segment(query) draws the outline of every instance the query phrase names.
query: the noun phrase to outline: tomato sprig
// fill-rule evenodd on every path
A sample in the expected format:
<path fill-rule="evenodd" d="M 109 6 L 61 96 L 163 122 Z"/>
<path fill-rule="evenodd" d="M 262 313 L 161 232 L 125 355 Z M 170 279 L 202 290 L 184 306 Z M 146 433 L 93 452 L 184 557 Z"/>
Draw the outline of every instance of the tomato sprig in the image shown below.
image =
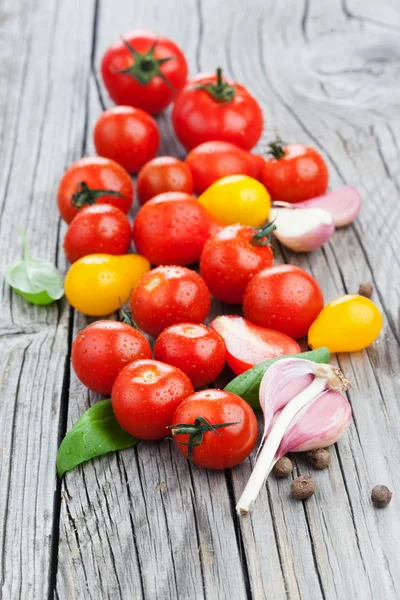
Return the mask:
<path fill-rule="evenodd" d="M 254 232 L 255 232 L 251 238 L 250 243 L 256 246 L 271 246 L 271 238 L 272 232 L 276 229 L 276 225 L 273 222 L 263 227 L 258 228 L 254 228 Z M 273 252 L 273 248 L 272 249 Z"/>
<path fill-rule="evenodd" d="M 216 70 L 216 83 L 203 84 L 197 85 L 195 89 L 207 91 L 215 101 L 222 103 L 230 103 L 235 98 L 236 92 L 236 87 L 230 84 L 223 80 L 222 68 L 218 67 Z"/>
<path fill-rule="evenodd" d="M 157 42 L 156 38 L 148 51 L 144 53 L 137 52 L 128 41 L 121 37 L 123 43 L 133 57 L 134 61 L 131 66 L 116 72 L 118 74 L 124 74 L 129 75 L 135 79 L 139 83 L 144 86 L 146 85 L 156 76 L 160 77 L 171 89 L 175 89 L 166 76 L 160 70 L 161 65 L 176 57 L 170 56 L 159 59 L 156 58 L 154 53 Z"/>
<path fill-rule="evenodd" d="M 232 422 L 227 422 L 213 425 L 205 418 L 199 415 L 195 420 L 193 424 L 179 423 L 168 427 L 174 436 L 177 435 L 188 434 L 189 438 L 188 442 L 179 441 L 172 438 L 166 438 L 173 440 L 178 444 L 183 445 L 188 447 L 188 458 L 191 462 L 193 458 L 193 448 L 200 446 L 203 441 L 204 433 L 212 431 L 221 438 L 221 434 L 217 431 L 220 428 L 227 427 L 233 425 L 240 424 L 242 421 Z"/>
<path fill-rule="evenodd" d="M 275 141 L 269 143 L 268 146 L 269 149 L 268 154 L 272 156 L 277 160 L 279 160 L 285 156 L 285 153 L 284 148 L 288 145 L 284 142 L 278 137 Z"/>
<path fill-rule="evenodd" d="M 119 297 L 120 307 L 120 315 L 119 322 L 129 325 L 134 328 L 134 329 L 139 330 L 139 328 L 134 319 L 130 310 L 125 309 L 122 305 L 120 298 Z M 133 290 L 132 289 L 130 294 L 131 295 Z"/>
<path fill-rule="evenodd" d="M 114 196 L 124 198 L 126 197 L 118 191 L 97 189 L 93 189 L 88 186 L 85 181 L 80 181 L 77 185 L 76 192 L 72 195 L 71 204 L 76 208 L 82 208 L 83 206 L 95 204 L 98 198 L 105 196 Z"/>

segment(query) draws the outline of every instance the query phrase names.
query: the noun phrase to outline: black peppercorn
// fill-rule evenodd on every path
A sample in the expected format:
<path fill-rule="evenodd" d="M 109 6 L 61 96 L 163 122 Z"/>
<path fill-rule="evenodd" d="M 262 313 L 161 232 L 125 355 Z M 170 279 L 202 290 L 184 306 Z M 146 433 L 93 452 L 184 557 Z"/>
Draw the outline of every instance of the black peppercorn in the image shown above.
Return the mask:
<path fill-rule="evenodd" d="M 291 492 L 293 496 L 297 499 L 304 500 L 310 498 L 314 494 L 315 490 L 315 484 L 312 478 L 305 476 L 300 476 L 293 480 L 291 487 Z"/>

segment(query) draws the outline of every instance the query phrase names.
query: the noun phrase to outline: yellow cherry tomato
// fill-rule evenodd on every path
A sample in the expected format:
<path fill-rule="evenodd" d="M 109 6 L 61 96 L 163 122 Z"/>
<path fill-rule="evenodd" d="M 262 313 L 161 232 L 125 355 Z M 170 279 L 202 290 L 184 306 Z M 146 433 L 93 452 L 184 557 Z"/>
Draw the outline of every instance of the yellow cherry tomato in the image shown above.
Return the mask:
<path fill-rule="evenodd" d="M 271 204 L 270 196 L 264 186 L 258 181 L 248 176 L 242 175 L 231 175 L 222 178 L 211 185 L 198 199 L 205 209 L 218 220 L 226 225 L 237 224 L 259 227 L 265 223 L 269 215 Z"/>
<path fill-rule="evenodd" d="M 349 352 L 361 350 L 370 345 L 378 336 L 382 327 L 382 316 L 377 306 L 368 298 L 358 295 L 345 295 L 334 300 L 325 306 L 311 326 L 308 333 L 308 343 L 311 348 L 326 346 L 332 352 Z"/>
<path fill-rule="evenodd" d="M 72 264 L 66 276 L 65 283 L 65 293 L 68 300 L 73 307 L 83 313 L 90 316 L 105 316 L 117 310 L 121 303 L 125 303 L 141 277 L 150 270 L 150 262 L 141 255 L 131 254 L 116 256 L 105 254 L 93 254 L 83 257 Z"/>

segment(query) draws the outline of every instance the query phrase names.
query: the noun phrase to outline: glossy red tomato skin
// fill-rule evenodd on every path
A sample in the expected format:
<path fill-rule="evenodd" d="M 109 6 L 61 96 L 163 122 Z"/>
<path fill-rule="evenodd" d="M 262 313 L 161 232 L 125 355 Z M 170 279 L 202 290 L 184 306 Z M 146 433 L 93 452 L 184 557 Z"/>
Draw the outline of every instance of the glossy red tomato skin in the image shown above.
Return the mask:
<path fill-rule="evenodd" d="M 206 241 L 214 231 L 215 221 L 198 201 L 191 195 L 180 192 L 167 192 L 151 199 L 140 209 L 135 218 L 133 229 L 133 239 L 138 252 L 145 256 L 154 265 L 187 265 L 198 261 Z"/>
<path fill-rule="evenodd" d="M 194 424 L 196 417 L 202 416 L 213 425 L 230 422 L 237 422 L 237 424 L 218 429 L 219 435 L 212 431 L 205 432 L 202 443 L 197 447 L 193 448 L 193 463 L 201 467 L 220 470 L 233 467 L 244 461 L 254 448 L 257 439 L 258 427 L 256 417 L 250 406 L 238 396 L 229 392 L 213 389 L 209 389 L 197 392 L 182 402 L 177 408 L 173 417 L 173 424 L 182 423 Z M 188 434 L 178 434 L 173 436 L 177 447 L 184 456 L 188 457 L 188 447 L 177 442 L 188 442 Z"/>
<path fill-rule="evenodd" d="M 101 320 L 89 325 L 78 333 L 72 345 L 71 361 L 75 372 L 80 381 L 91 390 L 103 394 L 110 394 L 115 380 L 119 372 L 128 364 L 137 360 L 151 358 L 152 354 L 150 346 L 144 335 L 128 324 L 113 321 Z"/>
<path fill-rule="evenodd" d="M 122 166 L 130 173 L 135 173 L 147 162 L 154 157 L 159 147 L 160 135 L 156 122 L 150 115 L 140 109 L 127 106 L 118 106 L 102 112 L 94 127 L 94 141 L 97 153 L 102 156 L 112 159 Z"/>
<path fill-rule="evenodd" d="M 137 182 L 137 190 L 139 203 L 142 205 L 154 197 L 162 193 L 169 192 L 182 192 L 188 194 L 193 194 L 193 181 L 192 174 L 187 164 L 174 157 L 165 156 L 155 158 L 144 165 L 138 175 Z"/>
<path fill-rule="evenodd" d="M 218 334 L 201 324 L 182 323 L 166 328 L 157 339 L 154 349 L 154 359 L 179 367 L 191 380 L 194 388 L 204 387 L 216 379 L 221 372 L 225 364 L 225 357 L 226 351 L 224 342 Z"/>
<path fill-rule="evenodd" d="M 115 255 L 126 254 L 130 246 L 131 240 L 131 227 L 128 219 L 124 213 L 119 209 L 111 205 L 97 204 L 84 208 L 73 220 L 70 224 L 64 239 L 64 250 L 68 261 L 72 263 L 84 256 L 97 253 L 103 253 Z"/>
<path fill-rule="evenodd" d="M 290 265 L 279 265 L 262 271 L 255 275 L 249 283 L 244 296 L 243 307 L 245 318 L 257 325 L 279 331 L 295 339 L 299 339 L 307 334 L 309 328 L 323 307 L 323 295 L 318 283 L 309 273 L 298 267 Z"/>
<path fill-rule="evenodd" d="M 233 315 L 232 316 L 224 315 L 218 317 L 211 322 L 210 327 L 220 335 L 224 341 L 226 346 L 226 357 L 228 365 L 237 376 L 263 361 L 285 355 L 298 354 L 301 350 L 299 344 L 294 340 L 283 333 L 255 325 L 239 316 Z"/>
<path fill-rule="evenodd" d="M 255 232 L 251 226 L 232 225 L 223 228 L 219 231 L 205 243 L 200 260 L 200 272 L 210 291 L 215 297 L 221 301 L 232 304 L 240 304 L 243 299 L 244 293 L 248 283 L 255 274 L 263 269 L 272 266 L 274 257 L 271 246 L 259 246 L 251 244 L 251 239 Z"/>
<path fill-rule="evenodd" d="M 130 300 L 130 307 L 135 321 L 141 329 L 150 335 L 157 336 L 168 326 L 183 322 L 200 323 L 204 321 L 210 309 L 210 294 L 204 281 L 198 274 L 191 270 L 180 266 L 160 266 L 145 274 L 139 282 L 134 290 Z"/>
<path fill-rule="evenodd" d="M 169 39 L 149 31 L 137 30 L 122 36 L 138 53 L 143 54 L 149 51 L 155 42 L 154 57 L 158 59 L 171 58 L 160 66 L 160 71 L 168 81 L 169 85 L 159 76 L 154 76 L 149 83 L 143 85 L 129 74 L 121 74 L 117 72 L 130 67 L 134 61 L 131 54 L 121 39 L 114 42 L 106 51 L 102 59 L 101 66 L 102 78 L 110 96 L 116 104 L 136 107 L 152 114 L 158 114 L 168 106 L 185 83 L 187 78 L 188 68 L 184 55 L 178 46 Z"/>
<path fill-rule="evenodd" d="M 249 150 L 256 144 L 261 135 L 263 127 L 263 118 L 261 109 L 258 103 L 245 87 L 224 78 L 228 83 L 236 85 L 236 94 L 234 99 L 228 103 L 217 102 L 207 91 L 197 88 L 198 86 L 216 82 L 216 74 L 200 74 L 185 84 L 177 96 L 172 113 L 172 120 L 176 135 L 184 146 L 189 150 L 207 141 L 220 140 L 233 143 L 242 148 Z"/>
<path fill-rule="evenodd" d="M 291 144 L 284 148 L 285 156 L 280 159 L 271 158 L 265 162 L 262 174 L 262 181 L 273 200 L 283 201 L 293 203 L 299 202 L 322 195 L 326 192 L 329 178 L 327 165 L 322 157 L 315 149 L 299 144 Z"/>
<path fill-rule="evenodd" d="M 113 410 L 117 420 L 123 429 L 139 439 L 152 440 L 162 439 L 170 433 L 168 426 L 172 424 L 174 412 L 181 402 L 193 393 L 193 387 L 188 377 L 176 367 L 153 360 L 140 360 L 125 367 L 118 375 L 113 386 L 111 398 Z"/>
<path fill-rule="evenodd" d="M 240 174 L 247 175 L 256 179 L 260 180 L 265 160 L 262 156 L 250 153 L 236 145 L 229 142 L 221 141 L 210 141 L 199 145 L 189 152 L 185 160 L 191 171 L 193 178 L 195 193 L 199 195 L 202 193 L 216 181 L 221 178 L 232 174 Z"/>
<path fill-rule="evenodd" d="M 72 205 L 72 197 L 77 191 L 78 185 L 83 181 L 90 189 L 99 190 L 109 190 L 118 192 L 123 196 L 104 195 L 96 200 L 96 204 L 109 204 L 121 209 L 124 213 L 128 212 L 132 204 L 133 196 L 133 184 L 131 178 L 124 168 L 114 161 L 103 157 L 84 157 L 71 164 L 65 172 L 59 185 L 57 198 L 60 214 L 64 221 L 70 223 L 80 210 Z"/>

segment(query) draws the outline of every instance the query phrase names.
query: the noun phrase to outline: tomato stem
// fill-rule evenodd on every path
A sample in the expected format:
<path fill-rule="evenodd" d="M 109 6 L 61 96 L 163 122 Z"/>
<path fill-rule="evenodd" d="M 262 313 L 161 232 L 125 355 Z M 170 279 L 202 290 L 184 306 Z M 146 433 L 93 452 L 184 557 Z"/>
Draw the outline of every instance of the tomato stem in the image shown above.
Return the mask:
<path fill-rule="evenodd" d="M 207 91 L 212 97 L 216 101 L 222 103 L 230 103 L 234 98 L 236 94 L 236 87 L 227 83 L 223 78 L 222 68 L 218 67 L 216 70 L 216 83 L 202 84 L 198 85 L 195 89 L 199 89 Z"/>
<path fill-rule="evenodd" d="M 277 160 L 279 160 L 285 156 L 285 152 L 284 148 L 288 145 L 284 142 L 278 137 L 275 141 L 269 143 L 268 145 L 269 151 L 268 149 L 268 154 L 272 156 Z"/>
<path fill-rule="evenodd" d="M 216 71 L 217 79 L 217 86 L 221 89 L 223 85 L 222 69 L 221 67 L 217 67 Z"/>
<path fill-rule="evenodd" d="M 276 225 L 272 222 L 263 227 L 253 229 L 255 232 L 251 238 L 250 243 L 257 246 L 269 246 L 271 242 L 271 236 L 272 232 L 276 229 Z"/>
<path fill-rule="evenodd" d="M 138 330 L 138 327 L 132 315 L 131 311 L 126 310 L 122 305 L 120 300 L 119 298 L 120 304 L 120 310 L 121 316 L 119 320 L 122 324 L 123 323 L 127 324 Z"/>
<path fill-rule="evenodd" d="M 72 195 L 71 204 L 77 208 L 81 208 L 86 205 L 91 205 L 95 204 L 97 199 L 104 196 L 115 196 L 124 198 L 125 196 L 119 192 L 111 190 L 91 189 L 83 180 L 77 184 L 76 192 Z"/>
<path fill-rule="evenodd" d="M 172 436 L 185 434 L 190 436 L 188 442 L 179 441 L 174 439 L 175 442 L 188 447 L 188 459 L 192 461 L 193 455 L 193 448 L 201 445 L 205 433 L 211 431 L 215 433 L 219 436 L 221 436 L 217 429 L 232 425 L 239 424 L 239 422 L 227 422 L 214 425 L 209 422 L 206 418 L 200 416 L 195 419 L 194 424 L 178 423 L 168 427 L 172 430 Z"/>
<path fill-rule="evenodd" d="M 175 89 L 166 76 L 161 72 L 160 67 L 166 62 L 176 57 L 170 56 L 158 59 L 154 55 L 157 39 L 153 43 L 149 50 L 145 53 L 142 54 L 136 51 L 128 41 L 123 38 L 121 38 L 126 48 L 127 48 L 133 59 L 132 65 L 126 68 L 116 72 L 117 74 L 128 75 L 132 77 L 140 84 L 144 86 L 146 85 L 156 76 L 160 77 L 171 89 Z"/>

